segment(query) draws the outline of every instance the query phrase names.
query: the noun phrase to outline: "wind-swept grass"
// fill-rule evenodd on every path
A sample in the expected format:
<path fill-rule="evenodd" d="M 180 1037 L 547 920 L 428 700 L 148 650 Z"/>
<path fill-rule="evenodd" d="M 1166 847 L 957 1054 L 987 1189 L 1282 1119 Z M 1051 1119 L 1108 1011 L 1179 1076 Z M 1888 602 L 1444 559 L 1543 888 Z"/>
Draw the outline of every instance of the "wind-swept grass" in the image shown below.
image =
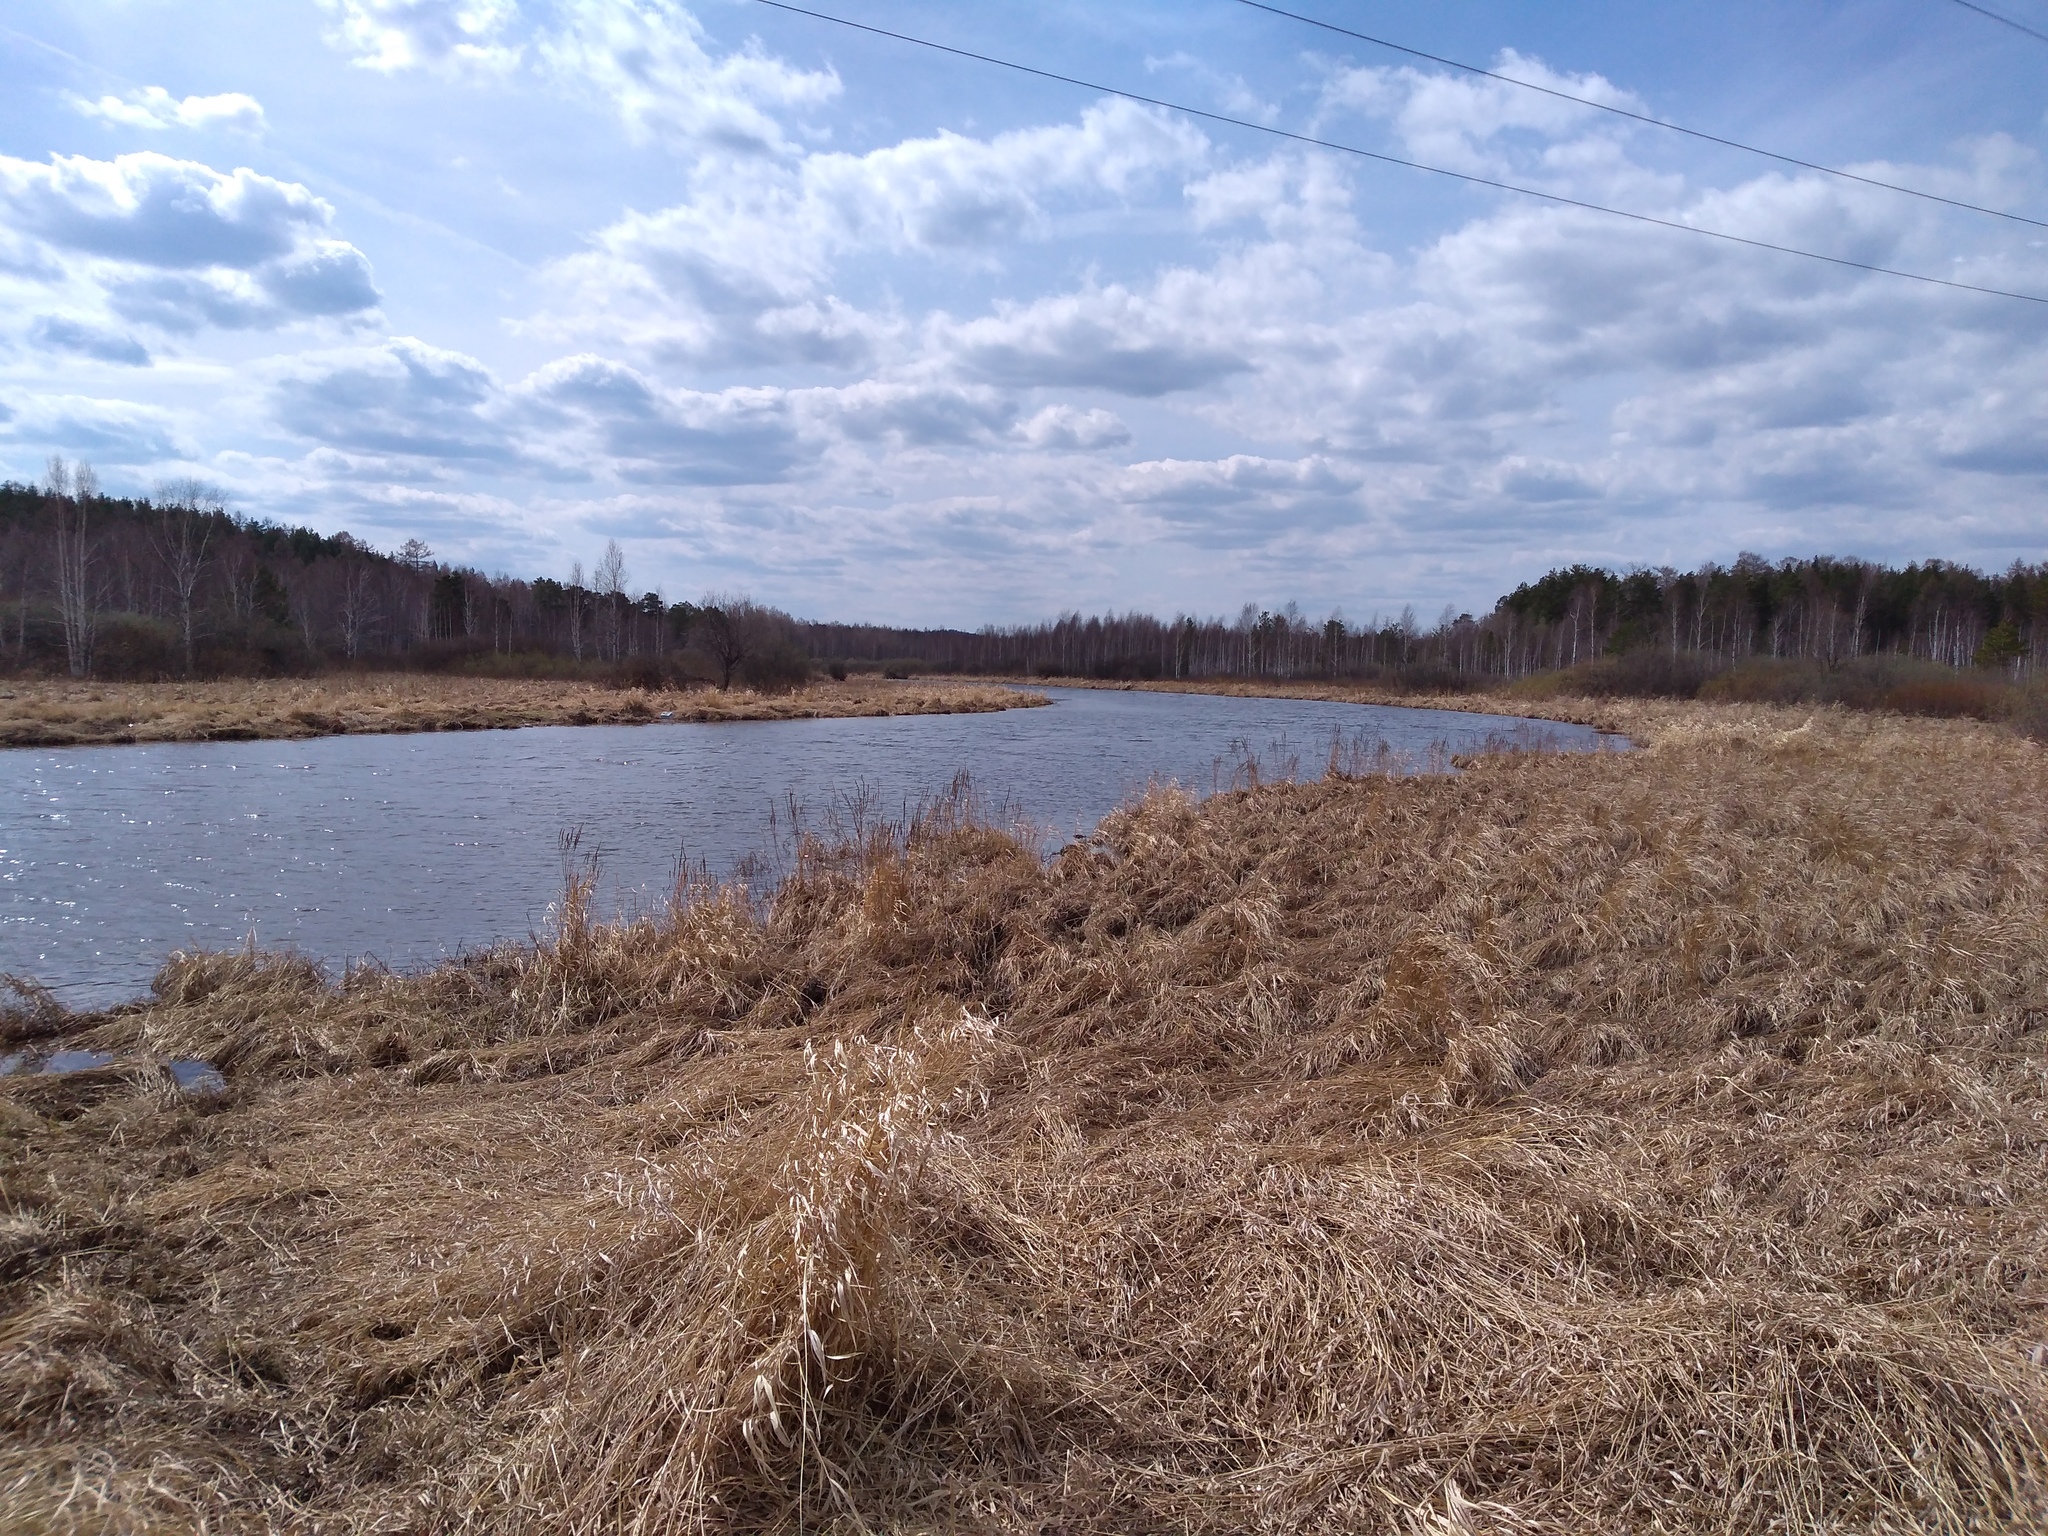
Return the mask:
<path fill-rule="evenodd" d="M 100 1072 L 0 1081 L 6 1223 L 0 1255 L 0 1526 L 88 1530 L 1687 1532 L 2019 1530 L 2042 1523 L 2048 1411 L 2048 807 L 2040 748 L 1985 725 L 1756 708 L 1614 703 L 1638 753 L 1485 756 L 1454 777 L 1366 774 L 1190 800 L 1155 794 L 1048 862 L 955 804 L 802 853 L 773 893 L 686 886 L 664 912 L 603 924 L 574 880 L 548 934 L 410 977 L 363 969 L 334 981 L 287 957 L 196 955 L 167 967 L 147 1005 L 68 1021 L 21 993 L 18 1030 L 116 1053 Z M 224 1095 L 178 1095 L 147 1063 L 196 1056 L 223 1068 Z"/>

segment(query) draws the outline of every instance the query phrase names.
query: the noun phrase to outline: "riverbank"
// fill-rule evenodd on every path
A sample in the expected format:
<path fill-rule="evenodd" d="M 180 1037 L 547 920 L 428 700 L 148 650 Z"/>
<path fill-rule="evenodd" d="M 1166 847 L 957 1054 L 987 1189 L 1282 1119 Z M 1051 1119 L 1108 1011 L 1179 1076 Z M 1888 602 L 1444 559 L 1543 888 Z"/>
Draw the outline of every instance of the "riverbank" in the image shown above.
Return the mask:
<path fill-rule="evenodd" d="M 1599 691 L 1596 680 L 1566 672 L 1543 674 L 1483 690 L 1444 692 L 1403 690 L 1370 683 L 1230 679 L 1123 681 L 1039 677 L 1039 686 L 1106 690 L 1143 691 L 1341 702 L 1497 715 L 1582 724 L 1604 731 L 1623 731 L 1616 722 L 1640 701 Z M 2030 694 L 1993 679 L 1948 673 L 1937 683 L 1909 678 L 1903 686 L 1856 700 L 1843 707 L 1875 713 L 2002 721 L 2015 731 L 2037 741 L 2048 741 L 2048 704 L 2037 685 Z M 1801 702 L 1797 690 L 1787 693 L 1733 691 L 1704 697 L 1700 702 L 1770 704 L 1811 710 L 1837 706 L 1817 700 Z"/>
<path fill-rule="evenodd" d="M 2005 1530 L 2048 1520 L 2048 1028 L 2048 810 L 2039 749 L 1993 727 L 1820 711 L 1615 702 L 1604 720 L 1643 744 L 1630 754 L 1484 756 L 1457 777 L 1367 777 L 1133 806 L 1049 864 L 955 806 L 853 848 L 811 848 L 765 912 L 709 887 L 632 926 L 594 926 L 572 890 L 550 936 L 407 977 L 363 970 L 337 983 L 281 956 L 205 956 L 168 967 L 148 1005 L 77 1019 L 17 1006 L 8 1030 L 112 1058 L 73 1075 L 0 1078 L 0 1525 L 25 1529 L 1010 1530 L 1413 1532 Z M 185 1093 L 157 1063 L 210 1061 L 226 1092 Z"/>
<path fill-rule="evenodd" d="M 1639 701 L 1561 695 L 1537 697 L 1509 690 L 1434 693 L 1405 691 L 1367 683 L 1315 682 L 1290 679 L 1252 680 L 1229 678 L 1186 680 L 1165 679 L 1130 681 L 1059 677 L 1034 677 L 1033 686 L 1110 691 L 1140 691 L 1249 698 L 1269 698 L 1361 704 L 1485 714 L 1586 725 L 1602 731 L 1628 734 L 1622 721 L 1639 713 Z M 967 685 L 996 686 L 1000 679 L 963 675 L 943 680 Z"/>
<path fill-rule="evenodd" d="M 0 746 L 59 746 L 149 742 L 307 738 L 332 735 L 499 729 L 538 725 L 649 724 L 990 712 L 1047 703 L 1043 695 L 981 682 L 822 681 L 784 695 L 743 691 L 618 689 L 581 682 L 479 678 L 432 674 L 332 674 L 315 679 L 237 679 L 157 683 L 101 683 L 42 679 L 0 680 Z"/>

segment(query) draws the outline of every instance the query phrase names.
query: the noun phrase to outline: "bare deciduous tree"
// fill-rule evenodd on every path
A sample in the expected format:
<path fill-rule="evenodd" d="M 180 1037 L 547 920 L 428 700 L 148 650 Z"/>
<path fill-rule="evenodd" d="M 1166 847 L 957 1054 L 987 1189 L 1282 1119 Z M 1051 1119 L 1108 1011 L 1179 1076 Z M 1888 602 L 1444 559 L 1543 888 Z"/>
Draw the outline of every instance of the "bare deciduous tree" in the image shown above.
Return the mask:
<path fill-rule="evenodd" d="M 344 652 L 349 660 L 356 661 L 374 620 L 372 571 L 369 563 L 358 557 L 351 559 L 342 580 L 338 613 Z"/>
<path fill-rule="evenodd" d="M 762 639 L 764 612 L 751 600 L 742 596 L 708 594 L 703 601 L 694 624 L 693 643 L 701 647 L 720 669 L 720 690 L 729 689 L 734 672 L 754 654 Z"/>
<path fill-rule="evenodd" d="M 622 550 L 616 540 L 608 540 L 604 553 L 593 572 L 593 585 L 598 596 L 601 625 L 600 638 L 602 647 L 615 662 L 621 656 L 627 572 Z"/>
<path fill-rule="evenodd" d="M 583 568 L 578 560 L 572 563 L 568 586 L 569 620 L 569 635 L 573 657 L 580 662 L 583 655 L 584 604 L 586 595 L 583 585 Z"/>
<path fill-rule="evenodd" d="M 226 498 L 217 488 L 197 479 L 188 478 L 158 483 L 155 494 L 160 520 L 151 541 L 166 576 L 177 609 L 186 675 L 191 675 L 195 664 L 194 598 L 206 567 L 214 529 L 213 518 L 226 512 Z"/>
<path fill-rule="evenodd" d="M 98 496 L 98 480 L 90 465 L 82 462 L 72 471 L 59 456 L 51 456 L 46 490 L 55 503 L 57 599 L 69 670 L 74 678 L 90 674 L 99 607 L 95 553 L 89 527 L 90 511 Z"/>

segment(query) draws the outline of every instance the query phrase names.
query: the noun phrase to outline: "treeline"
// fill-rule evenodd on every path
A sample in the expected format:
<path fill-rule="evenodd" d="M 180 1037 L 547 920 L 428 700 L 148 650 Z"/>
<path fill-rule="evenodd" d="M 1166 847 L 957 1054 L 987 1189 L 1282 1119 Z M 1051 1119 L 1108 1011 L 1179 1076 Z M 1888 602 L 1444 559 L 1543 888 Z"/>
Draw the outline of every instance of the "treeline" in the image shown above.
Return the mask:
<path fill-rule="evenodd" d="M 1745 553 L 1731 565 L 1620 574 L 1582 564 L 1553 572 L 1504 596 L 1484 618 L 1448 610 L 1429 628 L 1409 612 L 1355 626 L 1338 615 L 1313 620 L 1291 604 L 1277 611 L 1247 605 L 1235 619 L 1071 614 L 1049 623 L 974 632 L 813 623 L 804 630 L 813 655 L 852 662 L 986 673 L 1131 679 L 1230 677 L 1395 677 L 1433 686 L 1528 676 L 1607 658 L 1661 651 L 1712 671 L 1755 657 L 1834 663 L 1867 656 L 1894 656 L 2031 675 L 2048 653 L 2048 565 L 2015 565 L 2001 577 L 1938 561 L 1895 568 L 1862 561 L 1821 558 L 1771 563 Z"/>
<path fill-rule="evenodd" d="M 623 554 L 612 541 L 586 580 L 580 563 L 565 581 L 497 576 L 441 561 L 417 538 L 386 554 L 351 538 L 234 515 L 219 491 L 198 481 L 166 482 L 143 500 L 103 496 L 91 466 L 53 459 L 42 486 L 0 483 L 0 669 L 123 678 L 293 673 L 342 666 L 581 672 L 647 682 L 701 681 L 775 688 L 801 682 L 810 672 L 798 628 L 787 616 L 737 597 L 670 603 L 658 592 L 631 593 Z"/>
<path fill-rule="evenodd" d="M 1673 672 L 1696 678 L 1759 657 L 1832 665 L 1865 657 L 1894 657 L 2031 677 L 2048 654 L 2048 565 L 2016 565 L 2000 576 L 1938 561 L 1895 567 L 1830 557 L 1772 563 L 1745 553 L 1731 565 L 1621 573 L 1578 564 L 1517 587 L 1482 617 L 1448 610 L 1427 628 L 1409 611 L 1363 623 L 1247 604 L 1235 619 L 1113 614 L 975 631 L 801 622 L 740 597 L 669 603 L 659 591 L 632 592 L 623 555 L 612 541 L 587 577 L 578 564 L 565 580 L 497 576 L 441 561 L 417 538 L 386 554 L 351 538 L 235 515 L 217 491 L 197 481 L 166 482 L 144 500 L 104 497 L 89 466 L 52 461 L 42 486 L 0 483 L 0 669 L 130 678 L 309 671 L 337 665 L 577 673 L 634 681 L 794 686 L 813 668 L 1110 679 L 1371 678 L 1421 687 L 1472 687 L 1623 658 L 1669 657 Z"/>

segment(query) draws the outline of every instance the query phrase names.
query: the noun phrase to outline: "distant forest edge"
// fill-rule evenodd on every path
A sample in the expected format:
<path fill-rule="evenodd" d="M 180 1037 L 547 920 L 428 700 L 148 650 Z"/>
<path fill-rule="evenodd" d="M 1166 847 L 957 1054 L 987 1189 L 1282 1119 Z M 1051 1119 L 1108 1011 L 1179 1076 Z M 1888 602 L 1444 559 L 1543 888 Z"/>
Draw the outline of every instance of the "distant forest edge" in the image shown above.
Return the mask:
<path fill-rule="evenodd" d="M 1559 687 L 1581 692 L 1807 698 L 1981 715 L 2007 713 L 1998 696 L 2035 679 L 2048 648 L 2048 563 L 1992 575 L 1936 560 L 1895 568 L 1853 559 L 1766 560 L 1745 553 L 1727 567 L 1619 573 L 1579 564 L 1515 588 L 1482 617 L 1448 611 L 1426 628 L 1410 613 L 1364 625 L 1247 605 L 1235 619 L 1114 615 L 972 631 L 803 621 L 735 596 L 669 603 L 660 592 L 632 593 L 616 542 L 587 575 L 577 566 L 565 581 L 494 576 L 440 561 L 417 539 L 388 554 L 353 539 L 232 514 L 220 494 L 197 482 L 164 483 L 149 500 L 102 497 L 90 467 L 53 464 L 43 487 L 0 483 L 0 671 L 122 679 L 305 673 L 343 666 L 601 677 L 622 683 L 794 687 L 815 669 L 1138 680 L 1226 678 L 1371 681 L 1408 691 Z"/>

